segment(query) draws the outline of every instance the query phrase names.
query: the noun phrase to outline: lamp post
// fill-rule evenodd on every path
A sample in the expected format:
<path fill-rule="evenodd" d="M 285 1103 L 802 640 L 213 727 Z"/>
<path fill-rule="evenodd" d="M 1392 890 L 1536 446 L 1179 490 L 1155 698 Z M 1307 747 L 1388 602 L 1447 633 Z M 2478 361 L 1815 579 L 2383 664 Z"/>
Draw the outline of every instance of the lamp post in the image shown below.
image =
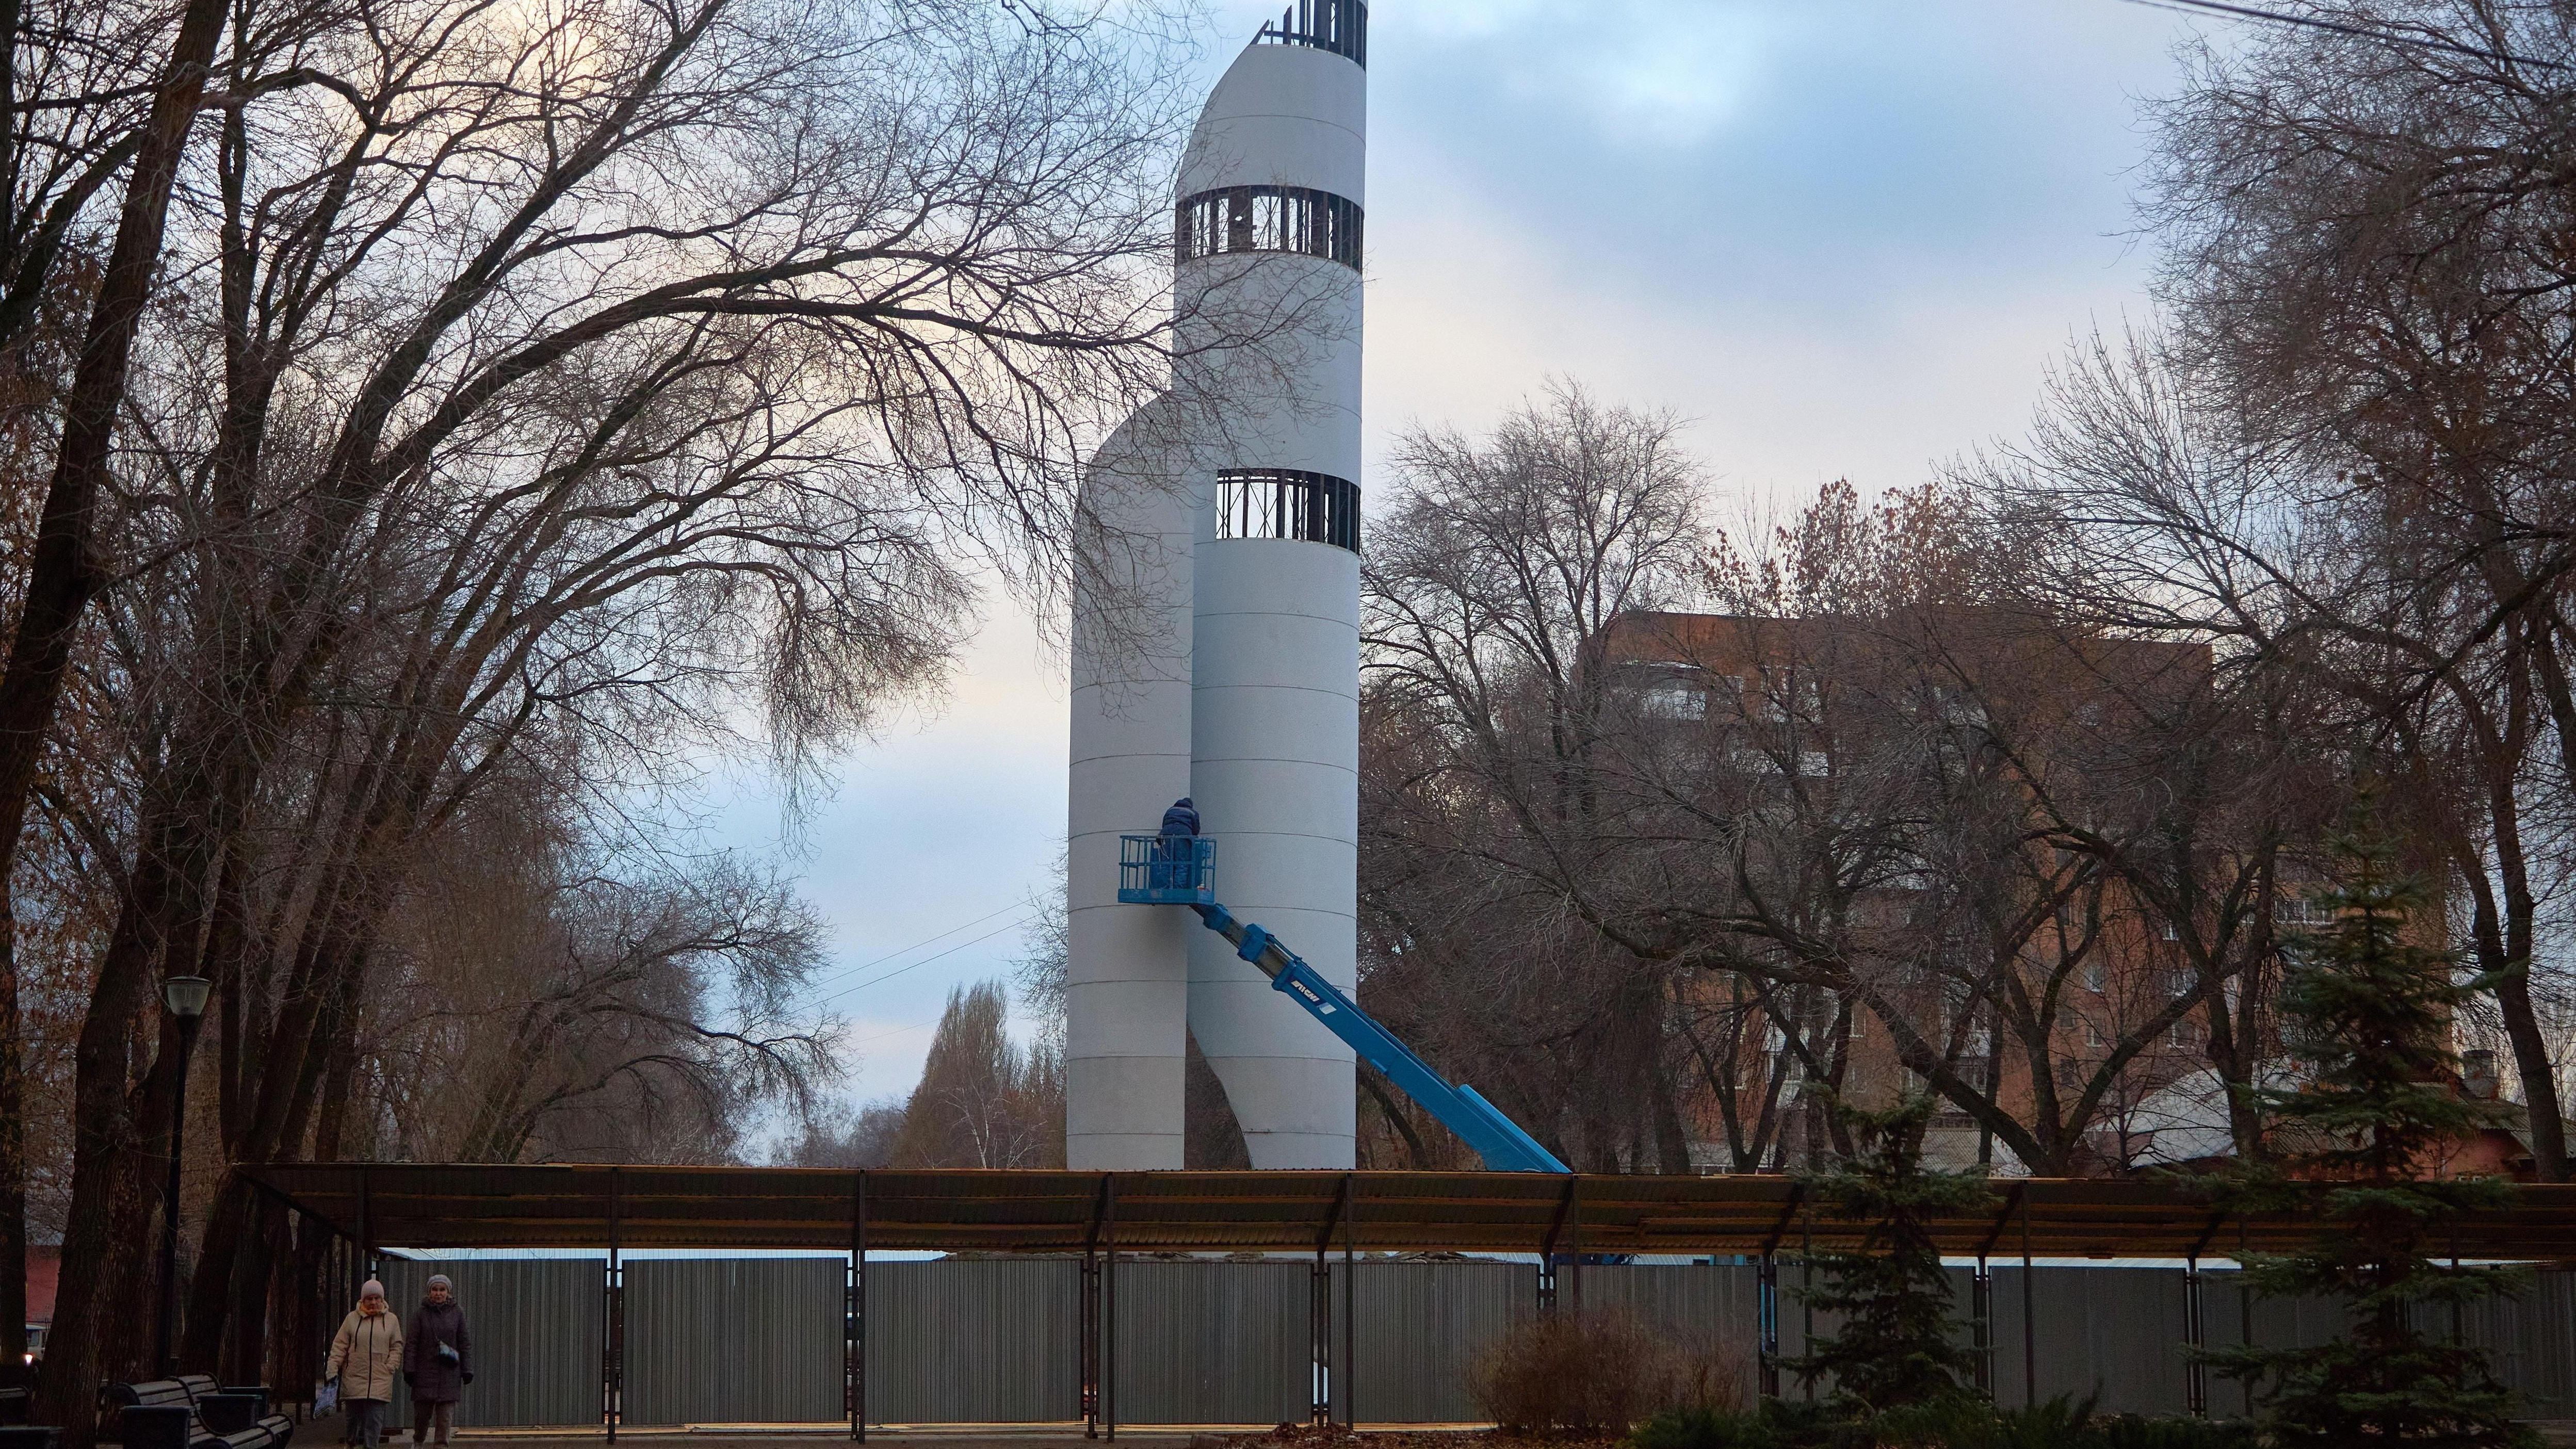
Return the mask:
<path fill-rule="evenodd" d="M 207 978 L 194 976 L 165 977 L 162 988 L 163 1001 L 179 1027 L 179 1045 L 174 1077 L 169 1159 L 165 1189 L 163 1233 L 160 1256 L 158 1362 L 164 1375 L 176 1373 L 175 1351 L 177 1304 L 175 1273 L 177 1252 L 180 1181 L 189 1057 L 214 984 Z"/>

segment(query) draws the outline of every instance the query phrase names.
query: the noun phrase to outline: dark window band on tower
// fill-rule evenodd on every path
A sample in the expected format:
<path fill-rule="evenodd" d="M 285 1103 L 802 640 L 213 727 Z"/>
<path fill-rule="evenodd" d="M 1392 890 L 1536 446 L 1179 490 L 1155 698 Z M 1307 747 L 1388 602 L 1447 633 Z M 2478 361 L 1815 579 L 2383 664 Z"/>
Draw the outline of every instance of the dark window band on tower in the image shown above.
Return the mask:
<path fill-rule="evenodd" d="M 1250 252 L 1288 252 L 1328 259 L 1357 269 L 1361 265 L 1362 211 L 1358 205 L 1333 193 L 1297 186 L 1258 185 L 1223 188 L 1194 194 L 1178 204 L 1176 220 L 1176 259 L 1183 262 L 1221 253 Z"/>
<path fill-rule="evenodd" d="M 1296 44 L 1318 48 L 1348 57 L 1365 67 L 1367 58 L 1367 7 L 1363 0 L 1296 0 L 1275 25 L 1265 23 L 1256 39 L 1261 43 Z"/>
<path fill-rule="evenodd" d="M 1359 486 L 1347 480 L 1315 472 L 1279 469 L 1221 470 L 1217 476 L 1217 538 L 1275 538 L 1320 542 L 1359 551 Z"/>

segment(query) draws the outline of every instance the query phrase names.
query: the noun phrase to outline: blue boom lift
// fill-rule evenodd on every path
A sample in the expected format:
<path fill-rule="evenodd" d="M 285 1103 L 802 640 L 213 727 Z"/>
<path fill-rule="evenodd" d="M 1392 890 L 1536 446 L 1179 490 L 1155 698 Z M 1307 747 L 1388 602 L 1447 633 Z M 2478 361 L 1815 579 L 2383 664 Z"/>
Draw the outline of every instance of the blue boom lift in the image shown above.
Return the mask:
<path fill-rule="evenodd" d="M 1214 840 L 1197 836 L 1123 835 L 1118 898 L 1122 903 L 1187 905 L 1236 948 L 1237 954 L 1269 976 L 1275 990 L 1287 995 L 1480 1154 L 1489 1170 L 1565 1173 L 1571 1169 L 1469 1086 L 1451 1084 L 1365 1013 L 1355 1003 L 1260 925 L 1239 920 L 1214 898 Z"/>

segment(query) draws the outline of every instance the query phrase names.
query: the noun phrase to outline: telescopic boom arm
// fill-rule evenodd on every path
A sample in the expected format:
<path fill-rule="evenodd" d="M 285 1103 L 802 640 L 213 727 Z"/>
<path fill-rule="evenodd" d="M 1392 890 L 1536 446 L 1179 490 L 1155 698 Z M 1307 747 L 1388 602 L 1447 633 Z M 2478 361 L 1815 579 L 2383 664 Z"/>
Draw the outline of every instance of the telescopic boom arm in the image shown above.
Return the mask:
<path fill-rule="evenodd" d="M 1275 989 L 1288 996 L 1480 1154 L 1489 1170 L 1566 1173 L 1572 1170 L 1471 1087 L 1451 1084 L 1272 934 L 1256 923 L 1239 920 L 1214 899 L 1213 841 L 1201 837 L 1123 836 L 1119 900 L 1130 903 L 1187 905 L 1236 948 L 1236 953 L 1270 978 Z"/>

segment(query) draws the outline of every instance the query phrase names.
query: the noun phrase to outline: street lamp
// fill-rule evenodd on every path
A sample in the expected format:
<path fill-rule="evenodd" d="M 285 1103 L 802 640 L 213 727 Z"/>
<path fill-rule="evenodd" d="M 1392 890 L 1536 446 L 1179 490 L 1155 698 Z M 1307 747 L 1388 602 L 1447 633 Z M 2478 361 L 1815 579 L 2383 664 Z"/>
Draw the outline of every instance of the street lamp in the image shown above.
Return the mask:
<path fill-rule="evenodd" d="M 194 976 L 167 976 L 162 985 L 163 1002 L 178 1024 L 179 1038 L 169 1142 L 170 1148 L 164 1200 L 164 1228 L 160 1257 L 158 1361 L 164 1374 L 174 1374 L 177 1306 L 175 1272 L 177 1251 L 180 1179 L 189 1057 L 213 988 L 210 979 Z"/>

